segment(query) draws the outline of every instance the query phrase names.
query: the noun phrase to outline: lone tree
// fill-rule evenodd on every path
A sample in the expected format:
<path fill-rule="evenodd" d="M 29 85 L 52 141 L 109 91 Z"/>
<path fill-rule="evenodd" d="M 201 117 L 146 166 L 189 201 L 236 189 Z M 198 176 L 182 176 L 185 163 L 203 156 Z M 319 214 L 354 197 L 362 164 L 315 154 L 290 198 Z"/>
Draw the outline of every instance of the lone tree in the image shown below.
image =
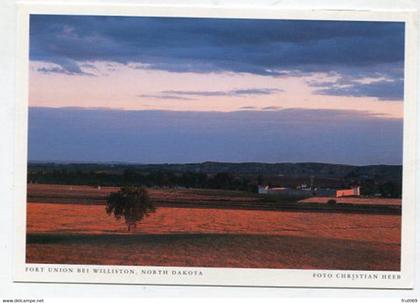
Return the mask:
<path fill-rule="evenodd" d="M 119 192 L 111 193 L 109 196 L 106 203 L 106 211 L 108 215 L 113 214 L 117 220 L 118 220 L 124 217 L 129 232 L 134 228 L 135 230 L 137 222 L 141 221 L 143 218 L 156 210 L 154 204 L 150 198 L 146 189 L 142 187 L 137 187 L 127 186 L 121 188 Z"/>

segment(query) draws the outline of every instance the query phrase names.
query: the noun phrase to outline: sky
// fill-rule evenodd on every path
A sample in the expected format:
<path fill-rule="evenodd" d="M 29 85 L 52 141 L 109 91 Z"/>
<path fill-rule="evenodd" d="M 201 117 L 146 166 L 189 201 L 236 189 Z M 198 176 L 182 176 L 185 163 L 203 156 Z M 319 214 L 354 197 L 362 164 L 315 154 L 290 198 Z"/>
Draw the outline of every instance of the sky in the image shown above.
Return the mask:
<path fill-rule="evenodd" d="M 119 161 L 143 163 L 178 163 L 212 161 L 247 162 L 321 162 L 351 164 L 402 164 L 404 44 L 404 23 L 382 22 L 180 18 L 32 15 L 30 20 L 29 159 L 45 161 Z"/>

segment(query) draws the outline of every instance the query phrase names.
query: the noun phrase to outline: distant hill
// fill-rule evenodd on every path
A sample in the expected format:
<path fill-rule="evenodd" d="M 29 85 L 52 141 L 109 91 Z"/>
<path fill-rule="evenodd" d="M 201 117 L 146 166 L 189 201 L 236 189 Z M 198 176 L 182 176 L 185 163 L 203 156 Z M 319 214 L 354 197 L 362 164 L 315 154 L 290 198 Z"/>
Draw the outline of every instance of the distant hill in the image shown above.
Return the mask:
<path fill-rule="evenodd" d="M 225 173 L 230 173 L 240 175 L 285 176 L 293 178 L 303 178 L 312 176 L 321 178 L 344 179 L 379 179 L 385 181 L 392 181 L 401 182 L 402 178 L 402 165 L 379 165 L 357 166 L 337 164 L 319 163 L 270 163 L 248 162 L 241 163 L 221 162 L 212 162 L 177 164 L 153 164 L 97 163 L 50 163 L 30 162 L 29 165 L 30 170 L 66 169 L 87 171 L 92 170 L 96 171 L 100 170 L 116 172 L 122 172 L 127 169 L 132 169 L 145 172 L 162 171 L 168 171 L 180 173 L 191 172 L 210 174 Z"/>
<path fill-rule="evenodd" d="M 165 170 L 177 172 L 197 172 L 209 174 L 214 174 L 223 172 L 244 175 L 268 175 L 285 176 L 297 178 L 313 176 L 323 178 L 374 178 L 394 180 L 402 180 L 402 165 L 380 165 L 358 166 L 336 164 L 318 163 L 264 163 L 252 162 L 242 163 L 208 162 L 203 163 L 181 164 L 165 164 L 143 165 L 135 166 L 138 168 L 148 170 Z"/>

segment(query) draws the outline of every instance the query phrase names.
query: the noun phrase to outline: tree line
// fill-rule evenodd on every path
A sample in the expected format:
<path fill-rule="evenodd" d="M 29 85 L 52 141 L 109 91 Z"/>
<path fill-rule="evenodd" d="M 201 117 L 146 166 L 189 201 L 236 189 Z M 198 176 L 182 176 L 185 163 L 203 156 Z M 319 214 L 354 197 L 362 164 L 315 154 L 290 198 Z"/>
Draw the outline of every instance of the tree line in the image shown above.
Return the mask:
<path fill-rule="evenodd" d="M 252 192 L 257 192 L 257 185 L 270 185 L 270 177 L 241 175 L 224 172 L 213 174 L 208 174 L 200 172 L 176 172 L 164 170 L 153 170 L 147 171 L 130 168 L 118 171 L 84 170 L 79 169 L 53 168 L 42 169 L 28 169 L 28 183 L 58 184 L 102 186 L 131 186 L 154 187 L 176 187 L 238 190 Z M 367 178 L 361 179 L 351 178 L 347 180 L 343 180 L 342 186 L 361 185 L 361 194 L 364 196 L 377 196 L 393 198 L 400 198 L 402 194 L 402 186 L 401 182 L 386 180 Z M 322 186 L 322 184 L 316 184 L 316 186 Z"/>
<path fill-rule="evenodd" d="M 208 174 L 197 172 L 187 172 L 177 173 L 169 171 L 160 170 L 147 172 L 139 171 L 132 169 L 126 169 L 121 173 L 115 173 L 95 171 L 67 170 L 65 169 L 53 169 L 34 171 L 29 170 L 28 175 L 28 183 L 58 184 L 79 185 L 102 186 L 132 186 L 155 187 L 174 187 L 199 188 L 237 190 L 256 192 L 257 188 L 256 180 L 253 181 L 250 177 L 244 176 L 240 176 L 224 172 L 213 174 Z"/>
<path fill-rule="evenodd" d="M 385 181 L 379 182 L 372 179 L 362 179 L 359 183 L 361 190 L 361 195 L 366 196 L 373 196 L 378 195 L 382 197 L 391 198 L 402 198 L 402 182 Z"/>

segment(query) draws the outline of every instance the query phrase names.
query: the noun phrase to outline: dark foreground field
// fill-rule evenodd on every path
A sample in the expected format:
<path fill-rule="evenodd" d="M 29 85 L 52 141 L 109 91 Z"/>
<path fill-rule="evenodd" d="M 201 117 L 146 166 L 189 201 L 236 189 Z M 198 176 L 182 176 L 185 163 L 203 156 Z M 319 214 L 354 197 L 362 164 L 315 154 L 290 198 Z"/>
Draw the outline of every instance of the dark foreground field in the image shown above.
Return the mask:
<path fill-rule="evenodd" d="M 157 211 L 138 225 L 137 232 L 127 233 L 124 223 L 106 215 L 104 207 L 101 203 L 88 203 L 78 204 L 59 201 L 60 187 L 48 186 L 38 186 L 38 195 L 45 189 L 49 194 L 48 203 L 38 200 L 28 201 L 27 248 L 27 263 L 95 264 L 112 265 L 144 265 L 265 268 L 373 270 L 400 270 L 400 234 L 401 216 L 397 214 L 376 214 L 274 210 L 217 209 L 209 207 L 159 207 Z M 199 202 L 212 200 L 217 196 L 223 200 L 235 199 L 239 203 L 248 203 L 252 198 L 239 194 L 233 197 L 227 191 L 223 197 L 221 191 L 216 195 L 204 192 L 191 191 L 188 198 L 188 189 L 175 194 L 183 194 L 180 198 Z M 86 187 L 70 189 L 75 196 L 86 195 L 91 192 L 92 197 L 97 197 L 94 189 Z M 166 196 L 169 201 L 175 193 L 156 189 L 151 195 Z M 391 204 L 388 200 L 382 201 L 376 200 L 375 204 Z M 54 203 L 51 197 L 55 192 L 59 203 Z M 113 189 L 100 189 L 103 193 Z"/>

